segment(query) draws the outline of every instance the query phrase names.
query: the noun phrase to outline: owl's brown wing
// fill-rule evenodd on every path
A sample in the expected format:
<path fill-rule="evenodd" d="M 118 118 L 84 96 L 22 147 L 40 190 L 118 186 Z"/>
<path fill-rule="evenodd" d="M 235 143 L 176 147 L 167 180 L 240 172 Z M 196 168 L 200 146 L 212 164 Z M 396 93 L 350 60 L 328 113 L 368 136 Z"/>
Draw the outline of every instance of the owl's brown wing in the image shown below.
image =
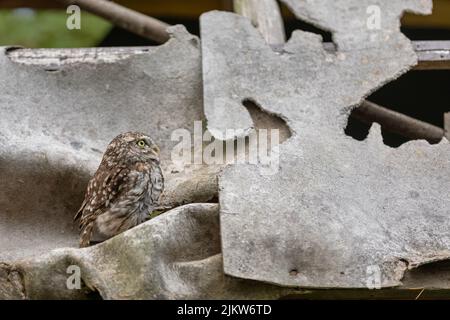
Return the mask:
<path fill-rule="evenodd" d="M 100 215 L 105 211 L 109 203 L 113 203 L 120 196 L 121 190 L 120 190 L 125 178 L 130 170 L 123 166 L 124 167 L 118 167 L 112 170 L 98 170 L 93 179 L 89 182 L 85 198 L 79 210 L 73 219 L 77 220 L 80 219 L 80 228 L 81 232 L 80 241 L 80 247 L 88 246 L 90 241 L 95 220 Z"/>
<path fill-rule="evenodd" d="M 75 221 L 79 220 L 80 219 L 87 202 L 86 200 L 86 196 L 85 194 L 85 199 L 84 199 L 82 204 L 80 208 L 75 215 L 73 219 Z"/>

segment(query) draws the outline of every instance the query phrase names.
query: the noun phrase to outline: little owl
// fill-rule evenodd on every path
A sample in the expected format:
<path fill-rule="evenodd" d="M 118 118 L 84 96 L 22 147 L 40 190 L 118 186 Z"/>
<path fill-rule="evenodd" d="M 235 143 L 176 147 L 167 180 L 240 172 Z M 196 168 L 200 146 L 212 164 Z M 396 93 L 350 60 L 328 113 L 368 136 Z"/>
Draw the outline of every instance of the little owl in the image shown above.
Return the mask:
<path fill-rule="evenodd" d="M 99 167 L 94 176 L 89 182 L 83 203 L 75 216 L 75 220 L 80 219 L 80 247 L 86 247 L 90 245 L 94 238 L 98 237 L 102 240 L 108 239 L 145 221 L 151 211 L 158 207 L 158 201 L 164 187 L 164 182 L 159 157 L 159 148 L 150 137 L 142 133 L 134 132 L 127 132 L 119 135 L 109 144 Z"/>

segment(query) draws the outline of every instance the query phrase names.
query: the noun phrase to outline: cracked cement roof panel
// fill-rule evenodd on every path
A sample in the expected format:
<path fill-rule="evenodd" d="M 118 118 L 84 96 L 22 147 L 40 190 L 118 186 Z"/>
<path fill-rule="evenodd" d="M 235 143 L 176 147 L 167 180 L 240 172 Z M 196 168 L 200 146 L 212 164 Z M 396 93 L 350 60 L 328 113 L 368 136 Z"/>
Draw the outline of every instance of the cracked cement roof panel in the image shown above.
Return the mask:
<path fill-rule="evenodd" d="M 367 19 L 366 9 L 373 1 L 344 1 L 328 10 L 323 1 L 289 1 L 292 7 L 303 8 L 300 18 L 334 32 L 338 52 L 332 53 L 325 51 L 319 36 L 296 30 L 281 52 L 274 52 L 247 19 L 231 13 L 211 12 L 201 16 L 205 113 L 210 131 L 218 138 L 227 138 L 226 129 L 233 128 L 249 132 L 254 125 L 241 101 L 253 99 L 264 111 L 284 118 L 294 135 L 280 147 L 279 170 L 275 175 L 262 174 L 257 165 L 234 165 L 224 171 L 219 180 L 222 241 L 225 273 L 229 275 L 287 286 L 314 287 L 366 288 L 374 275 L 379 275 L 379 286 L 384 287 L 400 286 L 405 270 L 450 257 L 450 202 L 442 191 L 449 189 L 450 151 L 447 140 L 433 146 L 423 141 L 412 141 L 395 150 L 383 144 L 378 125 L 374 125 L 367 141 L 359 142 L 345 135 L 344 130 L 350 110 L 359 104 L 368 94 L 407 71 L 418 62 L 410 42 L 399 30 L 399 20 L 404 9 L 420 13 L 430 13 L 431 1 L 376 1 L 383 13 L 382 29 L 368 31 L 361 27 L 362 19 Z"/>
<path fill-rule="evenodd" d="M 170 165 L 171 150 L 177 142 L 171 140 L 171 133 L 180 127 L 192 131 L 193 121 L 203 119 L 200 47 L 198 38 L 189 34 L 182 25 L 171 28 L 172 39 L 163 45 L 142 50 L 80 49 L 26 51 L 28 59 L 18 50 L 0 49 L 0 181 L 0 261 L 8 261 L 42 254 L 53 248 L 76 245 L 78 233 L 72 219 L 82 201 L 87 181 L 100 162 L 102 154 L 110 140 L 120 133 L 128 131 L 144 131 L 151 135 L 162 148 L 162 164 L 166 170 Z"/>

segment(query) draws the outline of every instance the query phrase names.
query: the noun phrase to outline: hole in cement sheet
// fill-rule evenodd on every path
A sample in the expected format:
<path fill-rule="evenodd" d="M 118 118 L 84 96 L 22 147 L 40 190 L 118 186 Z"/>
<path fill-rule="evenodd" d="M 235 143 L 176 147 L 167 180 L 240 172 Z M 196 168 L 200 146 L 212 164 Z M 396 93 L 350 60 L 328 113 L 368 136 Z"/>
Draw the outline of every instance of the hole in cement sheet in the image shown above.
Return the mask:
<path fill-rule="evenodd" d="M 410 71 L 398 79 L 389 83 L 378 90 L 368 97 L 367 100 L 389 109 L 436 126 L 440 128 L 444 128 L 443 120 L 444 114 L 450 111 L 450 92 L 448 89 L 450 86 L 450 71 Z M 371 127 L 371 123 L 366 123 L 358 119 L 354 116 L 355 110 L 353 110 L 345 130 L 346 134 L 360 141 L 365 140 Z M 393 147 L 398 147 L 408 141 L 415 140 L 387 130 L 382 126 L 382 130 L 383 140 L 386 145 Z"/>
<path fill-rule="evenodd" d="M 283 13 L 285 29 L 286 39 L 290 39 L 294 31 L 300 30 L 317 34 L 322 36 L 323 42 L 330 45 L 325 48 L 330 50 L 332 49 L 335 50 L 336 46 L 333 42 L 332 33 L 320 28 L 300 19 L 296 18 L 288 6 L 282 2 L 278 1 L 282 13 Z"/>
<path fill-rule="evenodd" d="M 258 147 L 259 151 L 261 141 L 266 141 L 268 154 L 275 147 L 280 145 L 290 138 L 292 135 L 291 131 L 285 120 L 275 114 L 270 113 L 262 109 L 260 105 L 252 98 L 242 99 L 242 104 L 248 111 L 253 122 L 253 127 L 252 134 L 246 136 L 238 139 L 230 140 L 226 141 L 214 139 L 214 141 L 222 143 L 223 147 L 221 151 L 224 162 L 227 161 L 227 148 L 233 148 L 234 152 L 234 161 L 240 161 L 244 159 L 251 162 L 249 152 L 254 147 Z M 278 130 L 278 141 L 272 141 L 272 138 L 276 138 L 274 130 Z M 215 150 L 210 154 L 216 158 Z M 256 139 L 252 140 L 251 136 L 256 137 Z M 243 145 L 246 148 L 242 148 Z M 214 197 L 215 200 L 218 197 Z M 254 133 L 257 135 L 252 135 Z"/>
<path fill-rule="evenodd" d="M 285 120 L 278 116 L 274 114 L 269 113 L 265 111 L 252 99 L 244 99 L 242 103 L 248 110 L 253 121 L 256 130 L 263 129 L 275 129 L 279 130 L 280 143 L 282 143 L 288 139 L 292 136 L 292 134 Z"/>

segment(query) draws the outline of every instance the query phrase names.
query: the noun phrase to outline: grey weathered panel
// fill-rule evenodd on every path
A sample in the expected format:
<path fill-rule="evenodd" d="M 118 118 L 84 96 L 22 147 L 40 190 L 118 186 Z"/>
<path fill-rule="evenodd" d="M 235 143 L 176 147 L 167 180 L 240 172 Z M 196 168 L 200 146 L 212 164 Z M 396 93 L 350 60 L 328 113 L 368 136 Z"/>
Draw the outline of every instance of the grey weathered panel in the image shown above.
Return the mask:
<path fill-rule="evenodd" d="M 77 249 L 69 248 L 57 250 L 45 256 L 16 263 L 17 267 L 21 270 L 27 299 L 91 299 L 95 294 L 104 299 L 228 299 L 275 299 L 294 292 L 286 288 L 224 276 L 220 251 L 218 204 L 190 204 L 173 210 L 96 246 L 85 249 Z M 78 291 L 66 287 L 68 276 L 67 270 L 70 265 L 79 267 L 83 285 Z"/>
<path fill-rule="evenodd" d="M 193 122 L 203 118 L 202 105 L 201 63 L 199 41 L 182 27 L 173 27 L 172 39 L 164 45 L 143 50 L 115 50 L 113 54 L 107 50 L 97 49 L 54 51 L 45 50 L 46 59 L 35 52 L 29 52 L 28 59 L 22 54 L 2 48 L 0 54 L 0 262 L 44 253 L 51 249 L 76 245 L 78 232 L 72 218 L 80 205 L 88 179 L 98 165 L 108 142 L 119 133 L 127 131 L 144 131 L 154 137 L 162 151 L 162 162 L 167 174 L 170 174 L 170 153 L 176 142 L 171 142 L 171 133 L 177 128 L 192 130 Z"/>
<path fill-rule="evenodd" d="M 343 133 L 351 109 L 359 104 L 368 94 L 416 65 L 417 59 L 410 41 L 399 32 L 399 19 L 404 9 L 420 13 L 430 13 L 431 1 L 338 1 L 334 2 L 288 1 L 296 14 L 303 19 L 333 32 L 338 49 L 336 53 L 327 52 L 316 34 L 296 31 L 281 53 L 272 51 L 248 20 L 230 13 L 210 12 L 201 17 L 205 111 L 210 131 L 218 137 L 226 137 L 226 129 L 233 128 L 250 131 L 253 124 L 241 102 L 247 98 L 253 99 L 265 110 L 286 120 L 295 135 L 281 146 L 279 171 L 274 175 L 262 175 L 257 166 L 237 165 L 228 168 L 219 179 L 222 240 L 225 272 L 230 275 L 289 286 L 359 288 L 367 287 L 379 270 L 381 287 L 398 286 L 406 270 L 427 263 L 450 258 L 450 201 L 443 190 L 449 190 L 450 151 L 447 140 L 433 146 L 423 141 L 410 142 L 395 150 L 382 144 L 379 126 L 375 124 L 367 141 L 357 142 Z M 367 18 L 366 7 L 377 3 L 382 11 L 382 30 L 369 30 L 363 27 Z"/>

